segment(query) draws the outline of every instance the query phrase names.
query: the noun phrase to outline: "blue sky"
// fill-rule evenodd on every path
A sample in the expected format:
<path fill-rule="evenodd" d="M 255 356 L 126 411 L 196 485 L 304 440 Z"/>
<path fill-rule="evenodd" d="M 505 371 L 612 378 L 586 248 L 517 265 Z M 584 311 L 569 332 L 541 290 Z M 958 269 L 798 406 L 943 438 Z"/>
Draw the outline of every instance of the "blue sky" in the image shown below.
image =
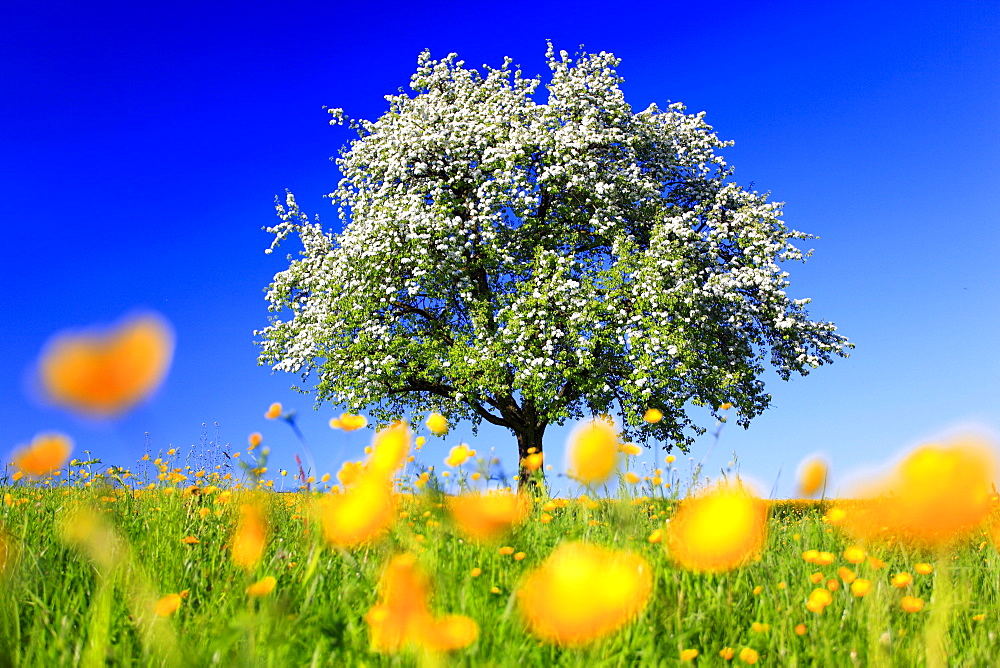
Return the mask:
<path fill-rule="evenodd" d="M 272 400 L 295 409 L 322 471 L 335 472 L 344 459 L 359 457 L 372 432 L 334 433 L 325 424 L 342 406 L 313 407 L 313 397 L 290 390 L 297 378 L 257 366 L 253 332 L 268 323 L 263 291 L 274 274 L 287 266 L 283 252 L 265 256 L 275 196 L 291 188 L 304 208 L 334 225 L 334 210 L 324 198 L 340 177 L 331 159 L 352 131 L 328 126 L 323 106 L 342 107 L 350 117 L 375 119 L 388 109 L 383 97 L 406 85 L 424 47 L 437 59 L 453 51 L 472 68 L 511 56 L 528 76 L 545 75 L 545 38 L 565 50 L 611 51 L 622 60 L 623 91 L 634 109 L 681 100 L 691 112 L 704 111 L 720 137 L 737 142 L 723 154 L 736 168 L 735 179 L 784 201 L 788 225 L 818 236 L 810 262 L 789 267 L 792 297 L 812 297 L 812 317 L 831 320 L 858 346 L 851 357 L 787 383 L 765 377 L 774 402 L 747 430 L 726 424 L 705 468 L 714 473 L 737 453 L 741 471 L 781 497 L 793 493 L 794 469 L 803 457 L 821 451 L 832 461 L 834 489 L 859 470 L 883 464 L 906 448 L 962 427 L 1000 433 L 1000 300 L 996 250 L 1000 244 L 1000 8 L 990 0 L 950 3 L 629 3 L 502 3 L 382 4 L 376 13 L 368 3 L 86 3 L 10 1 L 0 11 L 0 183 L 8 208 L 0 259 L 5 284 L 0 333 L 0 452 L 8 453 L 41 431 L 60 430 L 107 463 L 129 465 L 142 455 L 148 431 L 152 449 L 185 448 L 219 437 L 241 451 L 250 432 L 261 431 L 272 450 L 272 467 L 291 467 L 297 444 L 286 425 L 262 418 Z M 41 346 L 55 331 L 112 322 L 138 307 L 162 312 L 177 328 L 176 358 L 166 383 L 152 400 L 115 423 L 87 422 L 35 401 L 25 389 Z M 507 431 L 484 428 L 476 439 L 461 425 L 444 441 L 433 439 L 424 459 L 439 466 L 447 448 L 466 440 L 514 465 L 516 444 Z M 551 429 L 547 436 L 548 462 L 560 469 L 566 429 Z M 713 441 L 706 435 L 690 454 L 700 461 Z"/>

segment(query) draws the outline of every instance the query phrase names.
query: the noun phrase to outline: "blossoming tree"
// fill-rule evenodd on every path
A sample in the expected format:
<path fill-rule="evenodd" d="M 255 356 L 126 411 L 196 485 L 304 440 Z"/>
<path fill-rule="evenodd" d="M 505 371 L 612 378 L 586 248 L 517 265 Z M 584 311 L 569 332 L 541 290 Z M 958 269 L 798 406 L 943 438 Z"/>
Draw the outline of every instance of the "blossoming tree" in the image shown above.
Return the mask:
<path fill-rule="evenodd" d="M 532 447 L 541 453 L 546 427 L 586 415 L 620 413 L 624 438 L 686 448 L 703 431 L 687 413 L 691 405 L 705 406 L 714 416 L 720 403 L 731 402 L 743 427 L 769 405 L 761 379 L 768 359 L 782 379 L 808 372 L 852 347 L 831 322 L 809 320 L 805 299 L 790 299 L 780 261 L 806 259 L 792 241 L 811 238 L 782 224 L 781 205 L 731 182 L 732 170 L 715 150 L 732 144 L 719 140 L 701 114 L 687 114 L 681 103 L 634 113 L 623 97 L 613 54 L 556 55 L 550 43 L 546 57 L 552 75 L 544 105 L 532 99 L 540 79 L 524 79 L 507 58 L 500 69 L 470 70 L 452 54 L 437 62 L 421 52 L 410 86 L 415 95 L 386 96 L 391 108 L 378 121 L 351 121 L 360 136 L 343 149 L 337 163 L 344 177 L 330 196 L 338 207 L 342 232 L 327 231 L 299 209 L 291 193 L 277 206 L 280 222 L 267 230 L 276 236 L 269 251 L 296 232 L 304 249 L 269 286 L 271 324 L 262 330 L 260 363 L 316 380 L 317 401 L 331 400 L 386 420 L 434 410 L 451 419 L 504 426 L 516 436 L 521 460 Z M 641 418 L 648 407 L 661 410 L 665 419 L 652 425 Z M 333 109 L 331 125 L 345 122 L 343 110 Z"/>

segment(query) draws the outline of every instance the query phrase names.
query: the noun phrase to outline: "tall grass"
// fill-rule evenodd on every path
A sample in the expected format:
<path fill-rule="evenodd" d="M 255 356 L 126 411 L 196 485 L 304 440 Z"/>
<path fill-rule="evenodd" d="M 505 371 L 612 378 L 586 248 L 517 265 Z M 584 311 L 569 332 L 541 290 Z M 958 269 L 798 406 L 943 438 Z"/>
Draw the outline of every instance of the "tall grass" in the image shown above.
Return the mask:
<path fill-rule="evenodd" d="M 403 497 L 394 527 L 383 537 L 352 550 L 328 546 L 314 511 L 319 491 L 273 492 L 223 480 L 222 468 L 196 487 L 193 480 L 150 479 L 131 486 L 137 476 L 81 474 L 79 464 L 48 484 L 5 481 L 0 508 L 6 557 L 0 599 L 0 661 L 5 665 L 518 665 L 676 665 L 685 650 L 699 650 L 695 663 L 725 664 L 719 652 L 732 647 L 734 664 L 745 647 L 757 651 L 761 665 L 922 665 L 942 660 L 952 665 L 987 665 L 993 662 L 999 579 L 997 552 L 984 531 L 946 553 L 926 552 L 899 544 L 868 549 L 878 559 L 851 565 L 842 554 L 853 543 L 824 518 L 828 503 L 773 502 L 766 545 L 755 560 L 727 574 L 695 574 L 674 567 L 661 544 L 648 539 L 669 522 L 677 504 L 672 498 L 631 497 L 625 484 L 613 499 L 536 500 L 526 520 L 499 542 L 482 544 L 464 537 L 451 522 L 439 485 Z M 562 542 L 577 539 L 640 553 L 653 567 L 653 593 L 640 615 L 608 638 L 574 649 L 543 642 L 526 630 L 518 611 L 517 590 L 522 579 Z M 378 601 L 378 580 L 391 555 L 413 552 L 431 577 L 433 611 L 470 616 L 481 628 L 478 639 L 465 649 L 432 656 L 414 650 L 385 655 L 372 651 L 366 614 Z M 271 530 L 264 556 L 249 573 L 232 562 L 229 549 L 243 503 L 261 504 Z M 874 583 L 866 597 L 856 597 L 837 574 L 841 566 Z M 816 588 L 832 589 L 832 603 L 818 614 L 805 605 Z M 167 594 L 182 595 L 178 610 L 161 618 L 152 613 L 155 603 Z M 250 596 L 246 587 L 270 574 L 278 582 L 271 595 Z M 830 552 L 835 560 L 822 567 L 804 560 L 804 551 Z M 900 603 L 907 594 L 927 603 L 921 612 L 905 612 Z M 893 574 L 913 573 L 913 583 L 900 589 L 889 583 Z M 919 561 L 935 566 L 929 576 L 914 573 Z"/>

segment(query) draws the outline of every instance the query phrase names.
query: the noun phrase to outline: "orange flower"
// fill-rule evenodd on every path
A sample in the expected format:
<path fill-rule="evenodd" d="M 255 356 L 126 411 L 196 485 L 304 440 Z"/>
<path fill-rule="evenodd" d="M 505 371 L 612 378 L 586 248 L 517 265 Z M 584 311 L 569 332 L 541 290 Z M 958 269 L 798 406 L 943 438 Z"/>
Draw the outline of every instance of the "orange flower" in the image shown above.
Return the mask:
<path fill-rule="evenodd" d="M 644 609 L 652 589 L 652 570 L 644 558 L 634 553 L 613 550 L 578 542 L 569 542 L 561 545 L 536 569 L 527 575 L 517 593 L 520 610 L 531 632 L 547 641 L 568 646 L 580 645 L 608 635 L 628 623 Z"/>
<path fill-rule="evenodd" d="M 620 455 L 618 435 L 613 425 L 603 420 L 592 420 L 577 426 L 570 434 L 567 450 L 570 476 L 588 485 L 599 485 L 610 477 L 619 463 Z"/>
<path fill-rule="evenodd" d="M 466 494 L 448 499 L 448 508 L 452 518 L 464 533 L 474 538 L 482 540 L 490 540 L 498 538 L 524 519 L 530 507 L 526 497 L 519 494 L 497 492 L 484 494 Z"/>
<path fill-rule="evenodd" d="M 269 595 L 275 589 L 276 583 L 276 578 L 272 576 L 267 576 L 262 579 L 248 586 L 246 590 L 247 594 L 253 597 L 261 597 Z"/>
<path fill-rule="evenodd" d="M 194 536 L 190 535 L 182 539 L 182 542 L 189 545 L 199 544 L 200 543 L 199 539 Z"/>
<path fill-rule="evenodd" d="M 680 661 L 683 662 L 693 661 L 700 653 L 699 649 L 692 648 L 682 650 L 680 657 Z"/>
<path fill-rule="evenodd" d="M 331 427 L 334 427 L 334 420 L 337 424 L 336 426 L 346 431 L 353 431 L 364 427 L 368 424 L 367 419 L 363 416 L 346 413 L 342 413 L 340 418 L 331 420 Z"/>
<path fill-rule="evenodd" d="M 231 540 L 231 556 L 234 563 L 247 570 L 252 570 L 260 560 L 266 547 L 267 539 L 267 525 L 260 511 L 256 506 L 245 504 L 240 507 L 241 519 Z"/>
<path fill-rule="evenodd" d="M 901 607 L 907 612 L 913 613 L 921 611 L 924 606 L 924 601 L 919 598 L 911 596 L 904 596 L 901 600 Z"/>
<path fill-rule="evenodd" d="M 396 500 L 389 479 L 366 472 L 353 485 L 341 494 L 327 494 L 321 500 L 319 505 L 324 534 L 329 543 L 346 547 L 353 547 L 370 540 L 389 529 L 394 520 L 396 512 Z"/>
<path fill-rule="evenodd" d="M 933 444 L 919 447 L 900 463 L 893 474 L 884 481 L 858 494 L 867 498 L 849 511 L 845 524 L 852 534 L 868 540 L 893 536 L 922 547 L 942 548 L 968 535 L 986 520 L 991 510 L 992 483 L 996 469 L 995 456 L 991 445 L 981 440 L 966 438 L 942 445 Z"/>
<path fill-rule="evenodd" d="M 532 453 L 523 459 L 523 467 L 532 472 L 539 469 L 543 463 L 543 453 Z"/>
<path fill-rule="evenodd" d="M 766 538 L 767 506 L 762 500 L 751 495 L 744 488 L 728 485 L 719 485 L 699 495 L 685 499 L 667 528 L 668 552 L 673 560 L 688 570 L 710 572 L 727 571 L 742 565 L 761 549 Z"/>
<path fill-rule="evenodd" d="M 891 582 L 892 585 L 897 588 L 903 588 L 913 583 L 913 577 L 907 572 L 901 572 L 892 577 Z"/>
<path fill-rule="evenodd" d="M 265 419 L 276 419 L 282 416 L 283 410 L 282 403 L 276 402 L 271 404 L 265 414 Z"/>
<path fill-rule="evenodd" d="M 116 416 L 133 407 L 155 391 L 163 381 L 171 362 L 174 340 L 171 328 L 162 317 L 151 313 L 123 321 L 108 332 L 84 333 L 66 332 L 56 335 L 46 344 L 39 361 L 40 382 L 51 403 L 91 416 L 102 417 Z"/>
<path fill-rule="evenodd" d="M 746 648 L 746 647 L 741 650 L 739 654 L 739 658 L 745 663 L 750 664 L 756 664 L 759 658 L 759 655 L 757 651 L 751 648 Z"/>
<path fill-rule="evenodd" d="M 813 457 L 802 462 L 799 467 L 798 478 L 799 493 L 804 497 L 812 497 L 823 490 L 826 484 L 828 473 L 828 464 L 825 459 L 818 457 Z"/>
<path fill-rule="evenodd" d="M 649 423 L 657 423 L 661 421 L 663 417 L 663 413 L 659 409 L 651 408 L 646 410 L 644 416 L 644 420 Z"/>
<path fill-rule="evenodd" d="M 180 606 L 182 599 L 180 595 L 175 593 L 171 593 L 166 595 L 157 601 L 154 606 L 154 611 L 157 616 L 162 617 L 167 617 L 174 613 Z"/>
<path fill-rule="evenodd" d="M 373 650 L 384 652 L 397 652 L 409 645 L 433 651 L 446 651 L 469 646 L 478 636 L 478 627 L 472 619 L 463 616 L 451 615 L 435 620 L 429 608 L 430 584 L 424 572 L 419 568 L 413 555 L 405 554 L 393 558 L 384 571 L 379 584 L 380 602 L 369 610 L 365 618 L 369 628 Z"/>
<path fill-rule="evenodd" d="M 44 433 L 36 436 L 30 445 L 20 449 L 14 453 L 13 458 L 14 464 L 19 470 L 34 476 L 42 476 L 62 467 L 67 461 L 72 450 L 72 442 L 67 436 L 56 433 Z"/>
<path fill-rule="evenodd" d="M 919 563 L 914 566 L 914 570 L 919 574 L 924 575 L 930 575 L 933 571 L 933 566 L 928 563 Z"/>

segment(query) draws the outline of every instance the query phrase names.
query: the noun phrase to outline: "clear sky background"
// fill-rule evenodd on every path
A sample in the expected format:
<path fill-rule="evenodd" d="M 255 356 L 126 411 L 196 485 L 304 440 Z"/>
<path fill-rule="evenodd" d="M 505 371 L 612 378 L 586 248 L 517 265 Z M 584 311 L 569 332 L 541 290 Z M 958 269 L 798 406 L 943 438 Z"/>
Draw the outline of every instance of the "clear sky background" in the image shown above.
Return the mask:
<path fill-rule="evenodd" d="M 622 59 L 623 91 L 635 111 L 677 100 L 706 115 L 720 137 L 737 143 L 723 153 L 736 168 L 735 179 L 785 202 L 789 226 L 819 236 L 808 264 L 789 264 L 791 297 L 812 297 L 811 317 L 833 321 L 857 346 L 851 357 L 787 383 L 765 377 L 774 404 L 747 429 L 726 424 L 705 467 L 715 473 L 737 454 L 741 471 L 781 497 L 794 493 L 794 468 L 809 453 L 824 452 L 833 464 L 832 488 L 843 487 L 857 471 L 885 463 L 908 447 L 965 427 L 1000 433 L 1000 268 L 1000 6 L 991 0 L 929 3 L 859 2 L 455 3 L 93 3 L 8 0 L 0 5 L 0 186 L 7 209 L 0 246 L 0 451 L 6 455 L 41 431 L 60 430 L 107 463 L 130 465 L 142 455 L 147 439 L 153 451 L 216 440 L 243 451 L 248 433 L 260 431 L 272 449 L 272 468 L 290 468 L 298 445 L 287 425 L 262 417 L 273 400 L 297 411 L 322 473 L 360 455 L 372 432 L 333 432 L 325 425 L 343 406 L 314 406 L 313 396 L 290 390 L 297 377 L 257 367 L 253 331 L 268 324 L 264 290 L 293 247 L 265 256 L 275 197 L 291 189 L 304 209 L 336 224 L 328 194 L 340 178 L 331 156 L 355 134 L 345 127 L 329 127 L 324 104 L 373 121 L 388 109 L 383 96 L 408 85 L 419 52 L 429 46 L 435 59 L 456 51 L 469 67 L 500 66 L 505 55 L 546 82 L 545 39 L 566 50 L 610 51 Z M 177 328 L 177 347 L 172 370 L 157 396 L 122 419 L 107 424 L 83 420 L 34 400 L 26 388 L 41 346 L 57 330 L 108 324 L 139 308 L 158 310 Z M 515 466 L 516 445 L 511 434 L 485 425 L 476 439 L 462 424 L 445 439 L 431 439 L 423 459 L 440 467 L 447 448 L 465 440 Z M 548 463 L 561 470 L 566 428 L 547 432 Z M 706 435 L 690 453 L 703 460 L 714 439 Z"/>

